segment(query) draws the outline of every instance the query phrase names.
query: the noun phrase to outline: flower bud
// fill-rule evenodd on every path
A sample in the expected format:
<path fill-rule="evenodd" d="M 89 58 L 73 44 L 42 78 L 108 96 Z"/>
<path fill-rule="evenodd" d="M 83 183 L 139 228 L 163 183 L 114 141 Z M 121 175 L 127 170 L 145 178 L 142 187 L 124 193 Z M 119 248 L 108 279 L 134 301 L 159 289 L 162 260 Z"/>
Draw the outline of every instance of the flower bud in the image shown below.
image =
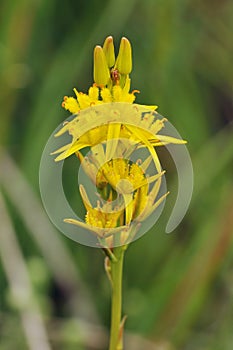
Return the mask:
<path fill-rule="evenodd" d="M 131 72 L 132 68 L 132 52 L 131 45 L 128 39 L 124 37 L 121 40 L 118 57 L 117 58 L 116 63 L 116 67 L 121 74 L 128 74 Z"/>
<path fill-rule="evenodd" d="M 103 86 L 107 85 L 108 82 L 110 78 L 110 72 L 108 67 L 106 58 L 103 50 L 101 46 L 96 46 L 94 50 L 94 82 L 98 85 Z"/>
<path fill-rule="evenodd" d="M 115 52 L 114 47 L 113 40 L 112 36 L 110 36 L 106 38 L 103 46 L 103 50 L 106 57 L 107 63 L 109 68 L 112 68 L 114 66 L 115 62 Z"/>

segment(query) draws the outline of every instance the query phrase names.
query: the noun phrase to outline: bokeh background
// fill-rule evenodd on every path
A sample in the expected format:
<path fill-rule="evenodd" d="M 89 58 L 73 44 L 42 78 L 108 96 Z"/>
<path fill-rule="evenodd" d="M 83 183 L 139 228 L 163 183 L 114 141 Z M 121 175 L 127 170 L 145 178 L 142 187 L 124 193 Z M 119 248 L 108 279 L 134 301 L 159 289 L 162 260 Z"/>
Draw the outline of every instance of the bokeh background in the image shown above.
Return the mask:
<path fill-rule="evenodd" d="M 41 154 L 49 135 L 69 114 L 60 107 L 63 95 L 72 95 L 73 86 L 84 92 L 92 83 L 92 56 L 94 45 L 103 43 L 106 36 L 113 35 L 117 46 L 122 36 L 129 37 L 133 47 L 134 70 L 132 74 L 132 88 L 142 91 L 136 98 L 139 103 L 158 104 L 160 113 L 166 116 L 188 142 L 188 147 L 193 161 L 195 184 L 191 205 L 183 223 L 170 235 L 165 234 L 165 227 L 172 204 L 172 197 L 167 202 L 165 212 L 151 231 L 131 245 L 127 252 L 124 274 L 124 313 L 128 315 L 125 334 L 125 350 L 220 350 L 233 350 L 233 251 L 232 247 L 233 229 L 233 131 L 232 126 L 233 104 L 232 100 L 233 84 L 233 2 L 229 0 L 144 0 L 63 1 L 48 0 L 2 0 L 0 4 L 0 142 L 0 238 L 0 297 L 1 303 L 0 320 L 1 350 L 29 349 L 34 350 L 64 349 L 95 350 L 107 349 L 110 302 L 110 289 L 103 268 L 103 255 L 100 250 L 79 245 L 58 232 L 49 221 L 41 203 L 38 182 L 38 171 Z M 175 168 L 165 159 L 172 175 L 169 190 L 174 194 L 177 190 Z M 72 186 L 67 178 L 67 187 Z"/>

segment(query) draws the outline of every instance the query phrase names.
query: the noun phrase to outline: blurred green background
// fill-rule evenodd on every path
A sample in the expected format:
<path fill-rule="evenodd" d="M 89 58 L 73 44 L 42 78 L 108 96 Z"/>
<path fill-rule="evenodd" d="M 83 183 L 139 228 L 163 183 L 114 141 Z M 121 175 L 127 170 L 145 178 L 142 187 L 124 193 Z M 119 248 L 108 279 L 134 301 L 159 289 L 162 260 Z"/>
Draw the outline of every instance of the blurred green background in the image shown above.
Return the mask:
<path fill-rule="evenodd" d="M 134 70 L 132 74 L 132 88 L 142 91 L 137 97 L 137 103 L 158 104 L 160 113 L 166 116 L 188 142 L 188 147 L 193 161 L 195 180 L 194 193 L 188 213 L 180 226 L 170 235 L 165 235 L 165 227 L 170 211 L 168 198 L 165 212 L 151 231 L 131 245 L 127 252 L 124 274 L 124 313 L 128 315 L 125 336 L 126 350 L 205 350 L 233 350 L 233 251 L 232 247 L 233 229 L 233 131 L 232 126 L 233 104 L 232 100 L 233 84 L 233 2 L 229 0 L 148 0 L 88 1 L 2 0 L 0 4 L 0 83 L 1 89 L 0 126 L 0 216 L 1 220 L 0 265 L 1 305 L 0 318 L 1 350 L 29 349 L 34 350 L 63 349 L 102 350 L 107 348 L 110 301 L 110 289 L 103 269 L 103 255 L 100 250 L 79 245 L 65 237 L 52 226 L 41 204 L 38 182 L 38 168 L 43 147 L 51 133 L 69 114 L 60 107 L 63 95 L 72 95 L 73 86 L 84 92 L 92 83 L 92 57 L 94 45 L 103 43 L 106 36 L 113 35 L 117 46 L 122 36 L 129 37 L 133 47 Z M 174 184 L 169 189 L 172 193 L 176 193 L 174 169 Z"/>

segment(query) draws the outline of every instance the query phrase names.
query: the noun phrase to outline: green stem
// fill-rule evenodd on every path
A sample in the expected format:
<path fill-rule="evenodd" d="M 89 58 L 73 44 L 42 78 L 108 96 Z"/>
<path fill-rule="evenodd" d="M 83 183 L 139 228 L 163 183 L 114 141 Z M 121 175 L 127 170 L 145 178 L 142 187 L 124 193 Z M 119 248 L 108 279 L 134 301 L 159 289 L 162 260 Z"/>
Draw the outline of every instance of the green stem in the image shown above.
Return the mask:
<path fill-rule="evenodd" d="M 111 317 L 111 324 L 110 339 L 109 350 L 121 350 L 118 348 L 119 338 L 119 334 L 121 321 L 122 307 L 122 279 L 123 265 L 124 251 L 125 251 L 124 247 L 116 247 L 113 252 L 117 260 L 111 262 L 111 268 L 112 290 L 112 294 Z"/>

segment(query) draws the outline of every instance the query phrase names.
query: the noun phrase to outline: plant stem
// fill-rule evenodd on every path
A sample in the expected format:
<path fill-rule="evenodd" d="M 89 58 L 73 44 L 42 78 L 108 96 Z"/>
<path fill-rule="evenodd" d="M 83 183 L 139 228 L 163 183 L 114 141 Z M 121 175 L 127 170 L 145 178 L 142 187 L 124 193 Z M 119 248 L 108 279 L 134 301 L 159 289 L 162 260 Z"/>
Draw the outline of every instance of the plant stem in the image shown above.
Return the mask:
<path fill-rule="evenodd" d="M 122 304 L 122 279 L 123 265 L 124 251 L 125 251 L 124 247 L 115 247 L 113 252 L 117 260 L 118 261 L 112 261 L 111 264 L 112 291 L 111 317 L 111 324 L 110 339 L 109 350 L 121 350 L 120 346 L 118 349 L 120 326 L 121 322 Z"/>

